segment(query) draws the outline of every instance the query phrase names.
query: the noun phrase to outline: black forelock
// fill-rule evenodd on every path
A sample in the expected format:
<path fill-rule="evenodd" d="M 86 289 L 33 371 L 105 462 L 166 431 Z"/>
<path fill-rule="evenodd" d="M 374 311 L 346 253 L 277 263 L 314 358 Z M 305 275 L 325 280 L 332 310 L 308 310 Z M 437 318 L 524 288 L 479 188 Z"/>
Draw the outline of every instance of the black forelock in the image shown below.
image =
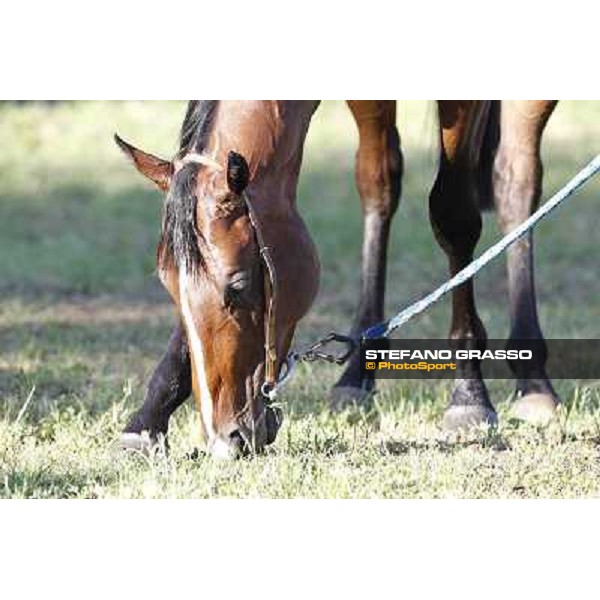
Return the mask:
<path fill-rule="evenodd" d="M 164 268 L 170 264 L 194 274 L 206 271 L 206 264 L 201 249 L 204 245 L 204 240 L 196 225 L 197 221 L 196 217 L 197 201 L 195 190 L 196 177 L 198 172 L 198 165 L 188 164 L 183 167 L 175 176 L 164 203 L 161 241 L 159 248 L 159 265 Z"/>
<path fill-rule="evenodd" d="M 170 264 L 194 274 L 206 272 L 206 264 L 202 251 L 205 241 L 197 228 L 197 199 L 195 191 L 197 174 L 199 169 L 199 165 L 190 163 L 182 167 L 174 177 L 164 203 L 161 240 L 159 247 L 159 265 L 164 268 Z M 179 159 L 189 152 L 202 152 L 208 143 L 218 102 L 219 101 L 190 101 L 181 127 Z"/>

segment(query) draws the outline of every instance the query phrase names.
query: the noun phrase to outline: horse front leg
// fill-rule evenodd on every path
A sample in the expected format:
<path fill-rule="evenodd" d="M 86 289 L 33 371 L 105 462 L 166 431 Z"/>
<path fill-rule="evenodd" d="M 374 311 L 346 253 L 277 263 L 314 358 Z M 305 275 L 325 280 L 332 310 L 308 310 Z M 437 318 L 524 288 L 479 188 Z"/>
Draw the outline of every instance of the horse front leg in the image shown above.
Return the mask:
<path fill-rule="evenodd" d="M 403 165 L 399 136 L 396 126 L 396 106 L 394 101 L 347 101 L 357 125 L 359 134 L 359 146 L 356 158 L 356 181 L 362 204 L 363 218 L 363 233 L 360 299 L 351 330 L 353 335 L 357 335 L 365 328 L 375 324 L 383 319 L 388 240 L 392 218 L 399 203 Z M 364 403 L 374 389 L 375 383 L 373 374 L 361 372 L 360 357 L 357 351 L 351 358 L 345 370 L 331 391 L 330 404 L 332 410 L 339 410 L 349 406 Z"/>
<path fill-rule="evenodd" d="M 436 239 L 448 257 L 450 274 L 453 276 L 470 263 L 481 232 L 482 223 L 479 206 L 477 170 L 480 150 L 486 123 L 489 104 L 476 101 L 440 101 L 439 106 L 440 136 L 440 162 L 437 177 L 430 195 L 430 219 Z M 451 430 L 487 423 L 494 425 L 498 420 L 482 376 L 479 360 L 473 359 L 457 360 L 456 379 L 450 402 L 444 416 L 444 427 Z M 486 345 L 486 332 L 476 310 L 472 279 L 452 291 L 452 319 L 449 337 L 452 346 L 459 348 L 484 350 Z"/>
<path fill-rule="evenodd" d="M 498 220 L 502 232 L 506 234 L 523 222 L 537 207 L 541 195 L 542 171 L 540 148 L 543 130 L 556 105 L 556 101 L 502 101 L 500 109 L 500 141 L 494 164 L 493 179 Z M 516 390 L 518 397 L 513 407 L 513 413 L 518 418 L 534 422 L 546 422 L 553 416 L 557 405 L 560 401 L 545 371 L 546 348 L 537 313 L 534 277 L 533 246 L 533 234 L 530 232 L 507 249 L 507 260 L 509 303 L 511 328 L 508 346 L 519 340 L 534 340 L 543 347 L 543 353 L 534 353 L 534 361 L 509 362 L 510 367 L 517 379 Z"/>
<path fill-rule="evenodd" d="M 156 444 L 159 436 L 167 436 L 169 420 L 174 411 L 190 396 L 192 388 L 191 381 L 191 367 L 189 351 L 185 332 L 182 325 L 178 322 L 173 331 L 166 352 L 154 370 L 147 387 L 143 405 L 131 418 L 120 437 L 119 444 L 122 449 L 131 450 L 148 451 Z"/>

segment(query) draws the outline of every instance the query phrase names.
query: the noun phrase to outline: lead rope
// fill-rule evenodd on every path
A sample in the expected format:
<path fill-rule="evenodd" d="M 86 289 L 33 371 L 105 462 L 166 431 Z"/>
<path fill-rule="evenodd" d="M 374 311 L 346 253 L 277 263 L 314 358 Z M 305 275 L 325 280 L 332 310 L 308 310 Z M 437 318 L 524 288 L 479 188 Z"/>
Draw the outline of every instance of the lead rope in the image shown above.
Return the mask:
<path fill-rule="evenodd" d="M 455 275 L 426 296 L 408 306 L 391 319 L 365 329 L 359 336 L 353 337 L 333 332 L 315 343 L 303 352 L 290 352 L 283 363 L 283 369 L 271 393 L 275 393 L 288 381 L 298 362 L 321 360 L 341 365 L 347 361 L 357 347 L 364 341 L 385 338 L 413 318 L 424 311 L 446 294 L 472 278 L 485 266 L 533 228 L 538 223 L 555 209 L 579 188 L 600 171 L 600 153 L 582 169 L 560 190 L 528 218 Z M 346 346 L 346 350 L 341 354 L 327 353 L 322 349 L 333 342 L 340 343 Z"/>

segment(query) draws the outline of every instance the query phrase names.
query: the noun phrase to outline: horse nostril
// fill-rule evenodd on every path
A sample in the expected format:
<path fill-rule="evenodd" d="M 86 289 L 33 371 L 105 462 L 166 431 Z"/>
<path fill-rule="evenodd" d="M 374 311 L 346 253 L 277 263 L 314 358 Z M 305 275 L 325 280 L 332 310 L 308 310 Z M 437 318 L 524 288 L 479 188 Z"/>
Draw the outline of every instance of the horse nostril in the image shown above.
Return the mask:
<path fill-rule="evenodd" d="M 243 435 L 241 433 L 239 429 L 236 429 L 229 434 L 229 442 L 230 446 L 233 451 L 235 456 L 248 456 L 251 450 Z"/>
<path fill-rule="evenodd" d="M 236 429 L 236 430 L 232 431 L 229 435 L 230 444 L 239 452 L 244 455 L 248 449 L 246 443 L 240 431 Z"/>

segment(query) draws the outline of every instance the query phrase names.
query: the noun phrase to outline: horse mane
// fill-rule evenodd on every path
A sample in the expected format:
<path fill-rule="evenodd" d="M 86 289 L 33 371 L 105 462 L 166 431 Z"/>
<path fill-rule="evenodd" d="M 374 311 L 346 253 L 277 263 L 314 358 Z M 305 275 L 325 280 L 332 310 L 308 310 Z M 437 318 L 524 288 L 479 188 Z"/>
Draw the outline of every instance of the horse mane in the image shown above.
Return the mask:
<path fill-rule="evenodd" d="M 184 269 L 190 274 L 207 273 L 206 264 L 201 248 L 206 248 L 206 242 L 196 225 L 197 198 L 195 192 L 195 186 L 199 165 L 191 163 L 183 166 L 174 177 L 164 203 L 161 237 L 158 249 L 158 258 L 159 268 L 165 268 L 172 265 Z M 181 158 L 190 152 L 202 153 L 208 144 L 214 121 L 218 101 L 189 101 L 180 132 L 180 148 L 175 158 Z"/>
<path fill-rule="evenodd" d="M 189 102 L 180 132 L 180 144 L 179 155 L 182 156 L 189 152 L 196 152 L 201 153 L 205 148 L 208 143 L 218 103 L 216 100 L 200 101 L 195 100 Z"/>

